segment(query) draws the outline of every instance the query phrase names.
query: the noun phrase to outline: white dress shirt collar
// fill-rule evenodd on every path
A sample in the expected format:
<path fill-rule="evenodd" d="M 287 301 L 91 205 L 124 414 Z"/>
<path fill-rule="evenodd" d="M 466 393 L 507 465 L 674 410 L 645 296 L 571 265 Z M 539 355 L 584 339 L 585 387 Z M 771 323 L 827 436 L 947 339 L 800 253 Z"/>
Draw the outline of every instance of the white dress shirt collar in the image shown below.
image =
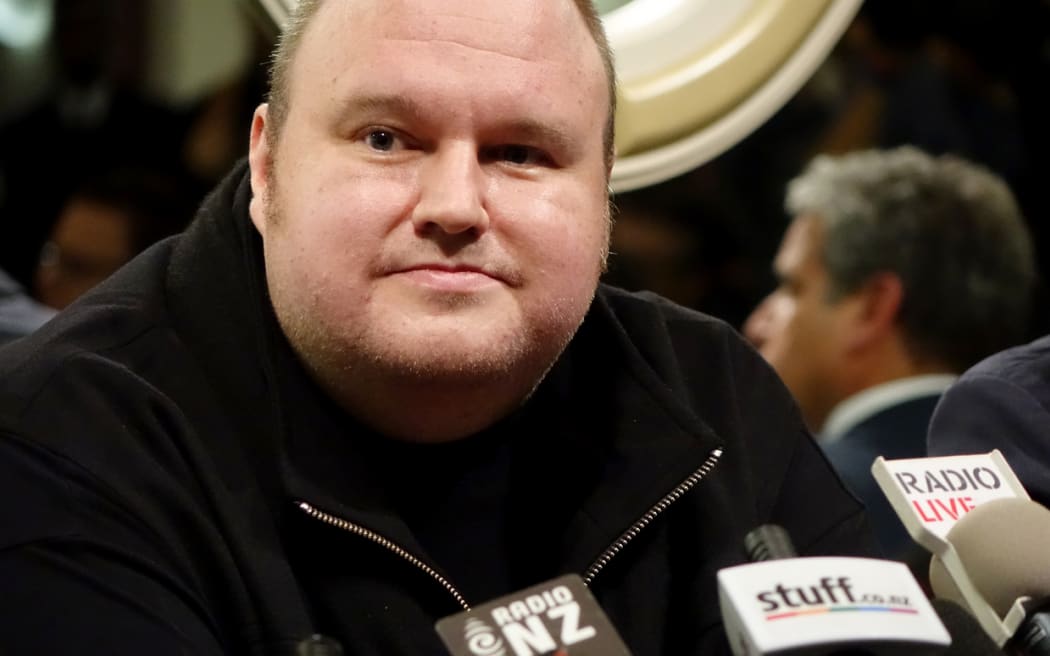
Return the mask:
<path fill-rule="evenodd" d="M 835 406 L 829 415 L 820 434 L 821 442 L 831 442 L 839 439 L 847 432 L 862 422 L 885 409 L 916 398 L 943 393 L 958 377 L 953 374 L 931 374 L 904 378 L 873 386 L 849 397 Z"/>

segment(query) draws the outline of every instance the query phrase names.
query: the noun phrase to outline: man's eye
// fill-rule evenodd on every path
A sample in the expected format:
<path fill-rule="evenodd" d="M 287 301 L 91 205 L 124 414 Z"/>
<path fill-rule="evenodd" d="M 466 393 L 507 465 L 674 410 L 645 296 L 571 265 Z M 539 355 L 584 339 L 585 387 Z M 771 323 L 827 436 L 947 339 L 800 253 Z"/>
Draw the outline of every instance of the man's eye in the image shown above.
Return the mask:
<path fill-rule="evenodd" d="M 510 144 L 492 148 L 488 156 L 493 160 L 506 162 L 518 166 L 525 166 L 542 165 L 548 161 L 547 156 L 541 151 L 533 147 L 515 144 Z"/>
<path fill-rule="evenodd" d="M 375 129 L 370 131 L 365 135 L 364 140 L 367 145 L 374 150 L 382 152 L 388 152 L 394 150 L 397 145 L 398 138 L 392 131 L 380 129 Z"/>

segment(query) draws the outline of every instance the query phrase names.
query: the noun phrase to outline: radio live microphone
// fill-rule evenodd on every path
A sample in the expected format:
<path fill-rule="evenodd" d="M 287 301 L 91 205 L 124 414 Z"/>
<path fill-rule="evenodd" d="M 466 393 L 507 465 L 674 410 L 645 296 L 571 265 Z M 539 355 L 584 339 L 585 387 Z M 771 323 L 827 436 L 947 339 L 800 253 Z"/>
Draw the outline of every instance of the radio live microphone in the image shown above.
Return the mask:
<path fill-rule="evenodd" d="M 628 649 L 606 615 L 578 575 L 566 575 L 547 582 L 498 598 L 464 612 L 441 619 L 434 626 L 452 656 L 569 656 L 630 656 Z"/>
<path fill-rule="evenodd" d="M 952 641 L 949 634 L 906 565 L 898 562 L 852 557 L 798 557 L 785 530 L 779 526 L 759 526 L 745 537 L 745 548 L 753 563 L 723 569 L 718 572 L 719 595 L 722 614 L 731 648 L 737 656 L 761 654 L 934 654 L 943 652 Z"/>
<path fill-rule="evenodd" d="M 931 561 L 931 583 L 936 579 L 936 594 L 957 601 L 977 619 L 985 633 L 1000 647 L 1017 654 L 1050 654 L 1046 649 L 1047 617 L 1039 613 L 1050 591 L 1046 583 L 1050 568 L 1047 553 L 1050 525 L 1043 508 L 1031 501 L 998 449 L 986 454 L 897 460 L 876 459 L 871 471 L 912 537 L 934 555 Z"/>
<path fill-rule="evenodd" d="M 1001 644 L 1007 652 L 1027 656 L 1050 656 L 1050 510 L 1029 499 L 1003 498 L 980 505 L 959 519 L 947 534 L 947 540 L 953 547 L 968 577 L 969 582 L 998 618 L 1011 618 L 1011 612 L 1020 617 L 1016 628 L 1010 625 L 1011 636 Z M 967 599 L 958 583 L 938 556 L 933 557 L 930 568 L 931 585 L 936 595 L 967 606 Z"/>

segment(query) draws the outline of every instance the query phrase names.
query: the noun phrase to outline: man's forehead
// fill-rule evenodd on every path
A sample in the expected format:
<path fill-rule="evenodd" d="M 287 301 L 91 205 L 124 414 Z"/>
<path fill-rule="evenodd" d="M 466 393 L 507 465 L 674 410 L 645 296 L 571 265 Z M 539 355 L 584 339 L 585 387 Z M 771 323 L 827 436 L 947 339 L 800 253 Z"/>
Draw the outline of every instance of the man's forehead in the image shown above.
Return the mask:
<path fill-rule="evenodd" d="M 566 45 L 574 45 L 578 39 L 561 39 L 579 29 L 586 30 L 582 17 L 572 0 L 436 0 L 327 0 L 319 11 L 319 22 L 332 21 L 360 36 L 380 38 L 419 40 L 448 40 L 485 50 L 502 51 L 510 54 L 534 41 L 549 41 L 552 48 L 559 39 Z"/>
<path fill-rule="evenodd" d="M 441 0 L 326 0 L 312 21 L 291 67 L 299 71 L 292 78 L 293 94 L 314 93 L 318 79 L 323 78 L 330 97 L 343 102 L 356 95 L 396 95 L 410 89 L 423 99 L 426 89 L 435 89 L 457 76 L 480 83 L 461 87 L 474 99 L 491 107 L 502 89 L 515 89 L 516 104 L 545 92 L 578 96 L 581 103 L 591 96 L 607 101 L 605 70 L 596 46 L 573 0 Z M 559 12 L 571 14 L 568 21 Z"/>
<path fill-rule="evenodd" d="M 774 265 L 776 270 L 781 273 L 795 271 L 804 265 L 819 262 L 819 254 L 823 241 L 823 226 L 819 218 L 809 215 L 802 215 L 792 220 L 785 234 L 775 259 Z"/>

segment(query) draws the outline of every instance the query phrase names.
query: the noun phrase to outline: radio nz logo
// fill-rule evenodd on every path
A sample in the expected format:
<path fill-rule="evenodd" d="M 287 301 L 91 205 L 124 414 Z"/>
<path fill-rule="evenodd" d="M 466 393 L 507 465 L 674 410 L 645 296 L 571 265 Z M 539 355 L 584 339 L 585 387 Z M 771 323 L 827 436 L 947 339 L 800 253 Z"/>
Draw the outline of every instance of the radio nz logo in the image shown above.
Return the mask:
<path fill-rule="evenodd" d="M 568 655 L 568 650 L 564 648 L 593 638 L 597 633 L 594 627 L 581 624 L 581 609 L 568 586 L 558 586 L 551 589 L 490 609 L 491 625 L 475 617 L 469 618 L 464 625 L 464 637 L 469 651 L 476 656 L 533 656 L 541 654 Z"/>
<path fill-rule="evenodd" d="M 505 656 L 507 651 L 498 631 L 476 618 L 470 618 L 466 623 L 464 629 L 464 635 L 469 651 L 477 656 Z"/>
<path fill-rule="evenodd" d="M 885 612 L 913 614 L 919 613 L 911 604 L 909 597 L 903 594 L 884 594 L 856 591 L 850 577 L 846 576 L 834 577 L 827 575 L 812 585 L 788 586 L 779 583 L 775 588 L 757 593 L 756 599 L 761 605 L 767 621 L 772 621 L 807 615 L 814 615 L 832 612 Z"/>

